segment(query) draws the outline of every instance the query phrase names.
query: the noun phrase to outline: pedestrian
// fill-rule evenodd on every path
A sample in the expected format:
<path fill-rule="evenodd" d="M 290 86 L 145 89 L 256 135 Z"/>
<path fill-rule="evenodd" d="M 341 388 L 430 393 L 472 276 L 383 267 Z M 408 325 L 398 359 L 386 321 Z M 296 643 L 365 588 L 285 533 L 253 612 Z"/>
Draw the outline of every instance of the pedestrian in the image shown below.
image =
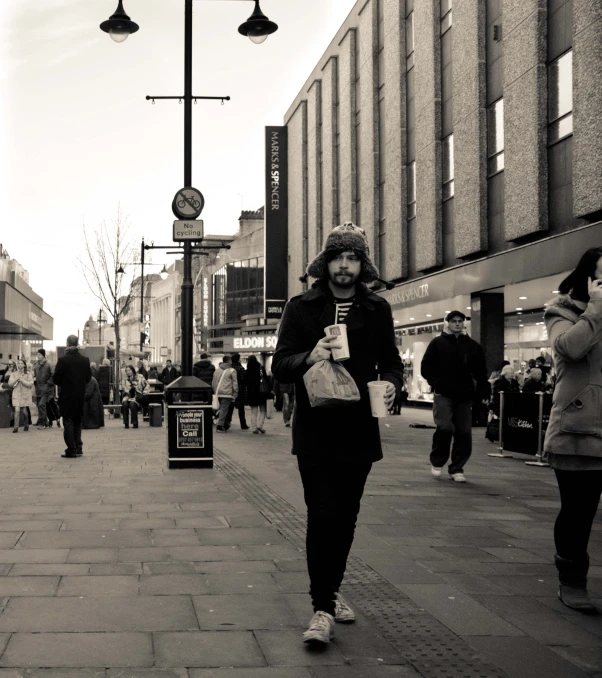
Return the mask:
<path fill-rule="evenodd" d="M 274 387 L 275 395 L 282 397 L 282 410 L 284 426 L 291 427 L 291 420 L 294 407 L 295 391 L 294 383 L 283 383 L 277 380 L 274 380 Z"/>
<path fill-rule="evenodd" d="M 157 367 L 154 365 L 152 365 L 149 370 L 148 373 L 148 380 L 152 379 L 158 381 L 160 380 L 160 376 Z"/>
<path fill-rule="evenodd" d="M 12 401 L 14 409 L 14 424 L 13 433 L 18 433 L 20 422 L 20 414 L 22 409 L 26 410 L 26 413 L 29 418 L 29 409 L 33 404 L 32 396 L 34 387 L 34 376 L 24 359 L 18 359 L 16 367 L 18 368 L 10 374 L 8 384 L 12 389 Z M 29 430 L 28 418 L 24 426 L 25 433 Z"/>
<path fill-rule="evenodd" d="M 514 376 L 514 369 L 509 363 L 502 368 L 500 375 L 493 384 L 491 391 L 491 397 L 489 403 L 489 409 L 492 414 L 499 418 L 500 414 L 500 393 L 516 393 L 520 391 L 518 383 Z"/>
<path fill-rule="evenodd" d="M 136 372 L 132 366 L 129 365 L 126 367 L 124 379 L 121 386 L 123 394 L 122 401 L 122 411 L 124 424 L 124 428 L 129 429 L 130 414 L 131 416 L 132 426 L 135 430 L 139 427 L 138 422 L 138 412 L 148 406 L 150 387 L 145 377 L 140 372 Z"/>
<path fill-rule="evenodd" d="M 521 391 L 524 393 L 537 393 L 546 391 L 545 383 L 541 369 L 538 366 L 531 369 L 528 377 L 525 381 Z"/>
<path fill-rule="evenodd" d="M 587 590 L 587 577 L 589 566 L 588 546 L 592 524 L 596 514 L 602 491 L 602 279 L 602 246 L 585 251 L 574 271 L 567 276 L 558 287 L 559 295 L 547 305 L 544 319 L 554 357 L 556 380 L 553 403 L 544 442 L 544 452 L 557 478 L 561 504 L 554 530 L 556 552 L 555 561 L 559 574 L 559 598 L 566 606 L 584 612 L 597 612 Z"/>
<path fill-rule="evenodd" d="M 104 411 L 102 399 L 99 388 L 98 381 L 92 376 L 85 389 L 84 402 L 84 408 L 82 422 L 82 429 L 97 429 L 105 426 Z"/>
<path fill-rule="evenodd" d="M 305 643 L 329 643 L 334 633 L 334 622 L 353 622 L 356 616 L 339 594 L 354 533 L 364 486 L 373 463 L 382 458 L 378 419 L 372 417 L 367 383 L 377 379 L 388 382 L 385 401 L 390 407 L 403 380 L 403 367 L 395 341 L 391 309 L 387 301 L 370 290 L 365 284 L 379 279 L 378 271 L 370 260 L 369 247 L 363 231 L 351 223 L 334 228 L 327 238 L 323 249 L 309 265 L 306 273 L 317 280 L 308 291 L 289 300 L 285 307 L 272 366 L 274 377 L 282 383 L 294 383 L 296 400 L 292 428 L 292 453 L 296 455 L 307 507 L 307 563 L 314 614 L 304 635 Z M 346 323 L 350 358 L 343 363 L 359 389 L 360 401 L 338 408 L 311 407 L 303 376 L 318 361 L 331 360 L 331 349 L 341 347 L 340 338 L 325 335 L 325 326 L 342 322 Z"/>
<path fill-rule="evenodd" d="M 92 362 L 90 363 L 91 373 L 93 378 L 98 381 L 99 372 L 98 371 L 97 363 L 96 362 Z"/>
<path fill-rule="evenodd" d="M 202 353 L 198 362 L 193 365 L 193 375 L 206 383 L 211 386 L 216 369 L 216 368 L 208 358 L 208 353 Z"/>
<path fill-rule="evenodd" d="M 111 387 L 111 364 L 109 358 L 104 358 L 98 371 L 99 375 L 97 380 L 99 386 L 99 390 L 102 400 L 103 405 L 107 405 L 110 403 Z"/>
<path fill-rule="evenodd" d="M 245 409 L 247 394 L 246 396 L 245 373 L 246 371 L 240 361 L 240 353 L 233 353 L 231 357 L 232 359 L 232 367 L 236 370 L 238 385 L 238 394 L 234 404 L 239 416 L 240 426 L 242 430 L 247 430 L 251 427 L 247 425 L 245 413 Z"/>
<path fill-rule="evenodd" d="M 57 388 L 54 384 L 52 388 L 52 393 L 47 403 L 47 415 L 50 428 L 56 420 L 57 428 L 61 429 L 60 416 L 60 412 L 58 404 L 56 394 Z"/>
<path fill-rule="evenodd" d="M 143 360 L 139 360 L 138 363 L 137 373 L 143 376 L 145 380 L 148 380 L 148 372 L 146 368 L 145 367 Z"/>
<path fill-rule="evenodd" d="M 262 366 L 254 355 L 249 355 L 247 362 L 246 380 L 247 396 L 251 412 L 251 428 L 253 434 L 265 434 L 264 424 L 266 416 L 266 409 L 267 397 L 269 389 L 269 382 Z"/>
<path fill-rule="evenodd" d="M 34 367 L 35 377 L 35 388 L 38 412 L 38 420 L 36 425 L 41 430 L 49 427 L 47 412 L 47 404 L 53 393 L 52 368 L 45 355 L 45 349 L 41 348 L 37 351 L 36 358 L 36 362 Z"/>
<path fill-rule="evenodd" d="M 11 412 L 11 416 L 10 425 L 14 425 L 14 410 L 12 402 L 12 388 L 9 384 L 9 380 L 12 373 L 17 371 L 17 366 L 15 360 L 9 359 L 7 363 L 7 366 L 0 380 L 0 387 L 3 390 L 8 392 L 8 405 Z"/>
<path fill-rule="evenodd" d="M 490 392 L 487 376 L 485 357 L 481 346 L 464 331 L 466 317 L 461 311 L 453 310 L 445 318 L 447 325 L 440 335 L 431 340 L 421 361 L 421 374 L 426 379 L 434 393 L 433 414 L 436 430 L 434 434 L 430 458 L 432 475 L 439 479 L 443 468 L 450 458 L 450 448 L 453 443 L 448 471 L 450 480 L 461 483 L 465 483 L 464 467 L 471 455 L 472 447 L 472 405 L 475 394 L 475 381 L 477 395 L 488 404 Z"/>
<path fill-rule="evenodd" d="M 162 370 L 160 378 L 163 383 L 167 386 L 177 379 L 180 375 L 173 365 L 171 360 L 167 358 L 165 368 Z"/>
<path fill-rule="evenodd" d="M 238 394 L 238 379 L 236 371 L 231 365 L 231 355 L 225 355 L 218 368 L 214 371 L 212 383 L 212 388 L 219 401 L 219 415 L 216 430 L 221 433 L 228 431 L 230 424 L 234 403 Z"/>
<path fill-rule="evenodd" d="M 78 337 L 74 335 L 67 336 L 65 355 L 58 360 L 54 374 L 54 382 L 59 388 L 59 405 L 60 413 L 63 419 L 63 435 L 67 448 L 61 456 L 65 458 L 73 458 L 83 456 L 83 444 L 81 434 L 86 384 L 91 380 L 90 360 L 78 351 Z"/>

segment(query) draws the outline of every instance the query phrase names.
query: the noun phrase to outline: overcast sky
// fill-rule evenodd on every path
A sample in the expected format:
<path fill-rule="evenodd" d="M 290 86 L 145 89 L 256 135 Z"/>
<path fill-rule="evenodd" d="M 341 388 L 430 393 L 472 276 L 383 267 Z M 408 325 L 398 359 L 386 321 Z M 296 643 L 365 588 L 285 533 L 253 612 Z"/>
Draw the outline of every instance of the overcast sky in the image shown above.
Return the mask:
<path fill-rule="evenodd" d="M 173 195 L 183 184 L 183 107 L 176 101 L 147 102 L 144 96 L 183 94 L 184 0 L 124 0 L 124 9 L 141 29 L 119 45 L 98 28 L 114 11 L 118 0 L 21 0 L 0 3 L 1 57 L 0 98 L 0 197 L 2 208 L 0 243 L 29 271 L 31 287 L 44 298 L 44 310 L 54 318 L 54 343 L 62 344 L 66 335 L 82 327 L 87 315 L 97 313 L 99 305 L 87 290 L 75 262 L 83 249 L 82 225 L 92 229 L 115 218 L 119 202 L 130 223 L 132 240 L 139 246 L 141 236 L 167 246 L 171 241 Z M 261 0 L 262 10 L 280 29 L 260 46 L 238 34 L 237 27 L 252 13 L 253 3 L 247 0 L 194 0 L 193 95 L 231 95 L 231 102 L 204 101 L 193 107 L 193 184 L 205 195 L 205 233 L 235 233 L 241 209 L 258 209 L 264 202 L 264 126 L 282 124 L 283 115 L 352 8 L 356 0 Z M 153 262 L 169 264 L 174 259 L 155 251 Z"/>

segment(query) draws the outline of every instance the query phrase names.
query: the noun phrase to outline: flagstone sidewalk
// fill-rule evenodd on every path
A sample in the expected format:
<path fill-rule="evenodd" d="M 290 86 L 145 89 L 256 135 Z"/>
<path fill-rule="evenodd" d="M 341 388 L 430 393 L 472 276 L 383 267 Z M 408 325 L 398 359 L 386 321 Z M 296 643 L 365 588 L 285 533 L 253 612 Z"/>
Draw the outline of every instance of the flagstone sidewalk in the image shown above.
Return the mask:
<path fill-rule="evenodd" d="M 556 598 L 551 532 L 557 504 L 554 479 L 549 470 L 527 467 L 519 460 L 494 460 L 485 455 L 493 446 L 478 439 L 465 486 L 430 478 L 428 463 L 429 430 L 408 428 L 410 421 L 429 422 L 429 413 L 405 410 L 401 417 L 389 417 L 383 429 L 386 459 L 375 465 L 367 487 L 343 592 L 359 613 L 355 625 L 337 625 L 335 642 L 321 652 L 311 651 L 300 639 L 311 613 L 304 557 L 304 505 L 294 458 L 290 454 L 290 432 L 277 412 L 263 437 L 233 427 L 228 434 L 216 436 L 216 468 L 167 470 L 165 428 L 123 429 L 118 420 L 108 421 L 105 429 L 84 432 L 84 458 L 61 460 L 62 436 L 57 429 L 15 434 L 0 429 L 0 678 L 217 678 L 388 678 L 392 676 L 602 676 L 602 618 L 585 618 L 562 607 Z M 597 520 L 592 542 L 592 591 L 602 594 L 602 526 Z"/>

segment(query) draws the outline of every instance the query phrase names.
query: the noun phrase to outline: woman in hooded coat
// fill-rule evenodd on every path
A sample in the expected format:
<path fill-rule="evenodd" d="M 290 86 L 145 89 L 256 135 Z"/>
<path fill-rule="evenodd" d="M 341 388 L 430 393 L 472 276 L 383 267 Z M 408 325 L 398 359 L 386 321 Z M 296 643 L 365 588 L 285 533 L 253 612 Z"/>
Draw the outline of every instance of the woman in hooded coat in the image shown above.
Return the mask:
<path fill-rule="evenodd" d="M 547 305 L 544 318 L 554 357 L 556 380 L 552 407 L 544 444 L 544 451 L 556 475 L 561 499 L 561 509 L 555 524 L 554 534 L 556 550 L 555 562 L 559 573 L 559 598 L 569 607 L 586 613 L 597 611 L 587 592 L 587 576 L 589 565 L 588 544 L 591 530 L 602 492 L 602 246 L 586 250 L 576 268 L 559 286 L 559 295 Z"/>
<path fill-rule="evenodd" d="M 98 382 L 100 394 L 102 399 L 102 403 L 108 405 L 110 398 L 111 369 L 110 360 L 106 358 L 104 358 L 98 370 Z"/>
<path fill-rule="evenodd" d="M 90 381 L 86 385 L 84 400 L 84 412 L 82 420 L 82 429 L 97 429 L 104 426 L 104 412 L 103 403 L 99 388 L 99 384 L 95 378 L 91 377 Z"/>

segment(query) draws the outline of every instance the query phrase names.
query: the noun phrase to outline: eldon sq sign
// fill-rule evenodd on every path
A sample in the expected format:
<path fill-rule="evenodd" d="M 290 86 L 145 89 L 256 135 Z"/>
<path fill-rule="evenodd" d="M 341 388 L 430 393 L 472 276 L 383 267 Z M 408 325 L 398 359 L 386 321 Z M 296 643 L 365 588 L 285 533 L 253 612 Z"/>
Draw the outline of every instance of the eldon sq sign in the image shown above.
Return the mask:
<path fill-rule="evenodd" d="M 194 241 L 199 241 L 203 239 L 204 231 L 204 224 L 203 220 L 177 220 L 173 222 L 173 238 L 174 242 L 191 240 Z"/>

